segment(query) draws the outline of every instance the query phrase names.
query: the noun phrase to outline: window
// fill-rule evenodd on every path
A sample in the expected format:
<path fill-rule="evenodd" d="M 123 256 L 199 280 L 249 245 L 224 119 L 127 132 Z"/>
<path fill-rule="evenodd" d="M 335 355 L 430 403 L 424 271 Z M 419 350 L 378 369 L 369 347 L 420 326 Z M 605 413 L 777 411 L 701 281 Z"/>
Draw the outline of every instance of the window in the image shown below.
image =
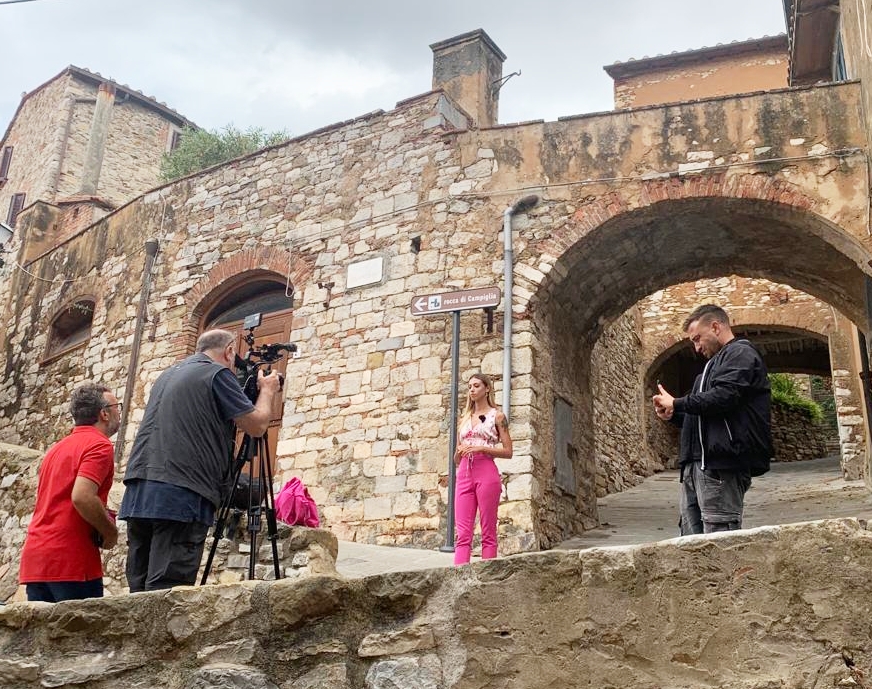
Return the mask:
<path fill-rule="evenodd" d="M 12 156 L 13 148 L 12 146 L 7 146 L 3 148 L 2 157 L 0 160 L 0 183 L 5 182 L 8 178 L 8 174 Z"/>
<path fill-rule="evenodd" d="M 51 325 L 48 347 L 46 353 L 46 358 L 50 358 L 74 348 L 87 342 L 90 337 L 95 303 L 93 299 L 88 297 L 78 299 L 64 307 L 54 318 Z"/>
<path fill-rule="evenodd" d="M 24 206 L 26 194 L 22 193 L 18 193 L 12 195 L 7 215 L 6 224 L 10 227 L 15 227 L 16 218 Z"/>
<path fill-rule="evenodd" d="M 207 328 L 218 328 L 235 321 L 241 321 L 246 317 L 255 313 L 268 314 L 293 308 L 293 295 L 284 284 L 265 279 L 260 279 L 245 283 L 237 287 L 212 308 L 205 319 Z"/>
<path fill-rule="evenodd" d="M 175 150 L 180 144 L 183 133 L 181 130 L 171 127 L 169 137 L 167 144 L 167 152 L 169 153 Z"/>

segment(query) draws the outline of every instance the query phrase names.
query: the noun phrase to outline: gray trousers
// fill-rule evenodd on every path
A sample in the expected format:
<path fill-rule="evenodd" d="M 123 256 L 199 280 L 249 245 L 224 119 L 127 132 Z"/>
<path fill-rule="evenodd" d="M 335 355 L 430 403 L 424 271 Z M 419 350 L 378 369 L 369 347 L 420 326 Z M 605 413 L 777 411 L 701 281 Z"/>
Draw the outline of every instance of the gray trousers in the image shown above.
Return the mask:
<path fill-rule="evenodd" d="M 682 468 L 683 481 L 680 485 L 680 535 L 708 533 L 741 529 L 745 494 L 752 484 L 749 473 L 709 469 L 702 470 L 700 462 L 694 462 Z"/>
<path fill-rule="evenodd" d="M 130 593 L 170 588 L 174 586 L 195 584 L 209 527 L 202 523 L 140 518 L 128 518 L 127 523 L 128 552 L 126 572 Z"/>

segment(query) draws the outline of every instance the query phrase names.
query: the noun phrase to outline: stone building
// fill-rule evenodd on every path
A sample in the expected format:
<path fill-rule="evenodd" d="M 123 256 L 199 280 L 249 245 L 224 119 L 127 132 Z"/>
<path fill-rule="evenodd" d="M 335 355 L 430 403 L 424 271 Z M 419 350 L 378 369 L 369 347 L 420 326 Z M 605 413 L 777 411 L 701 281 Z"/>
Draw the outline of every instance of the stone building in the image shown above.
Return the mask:
<path fill-rule="evenodd" d="M 159 102 L 127 87 L 78 67 L 69 66 L 56 76 L 24 95 L 0 142 L 0 210 L 6 223 L 14 228 L 17 214 L 35 201 L 52 204 L 63 214 L 66 231 L 71 233 L 88 226 L 111 211 L 158 184 L 161 156 L 175 145 L 182 130 L 194 124 Z"/>
<path fill-rule="evenodd" d="M 51 249 L 160 182 L 160 157 L 175 146 L 181 131 L 194 124 L 153 98 L 82 68 L 71 66 L 24 95 L 0 142 L 0 218 L 8 227 L 15 228 L 22 212 L 41 216 L 42 232 L 31 232 L 24 253 L 17 236 L 5 249 L 25 263 Z M 81 301 L 78 309 L 55 314 L 53 320 L 57 326 L 53 344 L 42 354 L 42 358 L 63 350 L 86 334 L 76 332 L 79 321 L 93 305 L 91 299 Z M 0 305 L 8 306 L 8 280 L 0 280 Z M 0 345 L 4 345 L 5 328 L 0 328 Z"/>
<path fill-rule="evenodd" d="M 491 88 L 504 56 L 485 32 L 475 31 L 434 45 L 433 90 L 399 103 L 394 109 L 333 125 L 164 186 L 155 187 L 58 244 L 51 214 L 37 203 L 19 213 L 15 249 L 24 270 L 5 271 L 7 335 L 0 413 L 0 440 L 41 448 L 65 431 L 64 401 L 71 386 L 97 376 L 124 394 L 124 420 L 118 443 L 119 473 L 150 388 L 160 371 L 191 351 L 198 332 L 218 324 L 243 334 L 242 318 L 255 311 L 264 315 L 258 341 L 296 342 L 300 355 L 281 361 L 288 380 L 272 431 L 277 482 L 300 475 L 321 507 L 324 521 L 340 539 L 432 547 L 445 541 L 449 419 L 453 390 L 450 370 L 451 320 L 447 315 L 412 315 L 411 303 L 421 296 L 466 288 L 504 286 L 504 227 L 512 233 L 514 286 L 494 312 L 467 310 L 460 315 L 460 378 L 480 369 L 496 377 L 498 394 L 511 387 L 507 404 L 516 453 L 499 464 L 506 482 L 499 523 L 502 553 L 548 547 L 597 522 L 596 493 L 658 463 L 647 447 L 645 341 L 636 303 L 671 286 L 741 275 L 788 285 L 840 311 L 852 324 L 868 332 L 867 278 L 872 252 L 868 217 L 867 124 L 855 118 L 867 93 L 858 81 L 791 87 L 520 124 L 498 124 L 498 91 Z M 57 315 L 73 309 L 90 335 L 63 352 L 49 355 Z M 502 324 L 510 317 L 508 366 L 504 367 Z"/>

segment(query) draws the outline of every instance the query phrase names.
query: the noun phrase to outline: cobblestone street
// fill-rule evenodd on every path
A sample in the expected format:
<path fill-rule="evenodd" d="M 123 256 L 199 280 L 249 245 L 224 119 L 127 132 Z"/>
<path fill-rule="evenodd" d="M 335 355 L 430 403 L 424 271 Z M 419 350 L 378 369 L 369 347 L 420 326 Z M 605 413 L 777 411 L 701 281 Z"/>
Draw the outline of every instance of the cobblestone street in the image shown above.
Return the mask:
<path fill-rule="evenodd" d="M 872 497 L 863 481 L 847 481 L 841 478 L 838 456 L 799 462 L 774 463 L 769 473 L 755 479 L 746 497 L 744 524 L 746 528 L 839 517 L 872 518 Z M 664 472 L 648 478 L 641 484 L 623 492 L 610 495 L 598 501 L 601 527 L 563 543 L 560 548 L 581 548 L 635 544 L 671 538 L 678 535 L 678 470 Z"/>

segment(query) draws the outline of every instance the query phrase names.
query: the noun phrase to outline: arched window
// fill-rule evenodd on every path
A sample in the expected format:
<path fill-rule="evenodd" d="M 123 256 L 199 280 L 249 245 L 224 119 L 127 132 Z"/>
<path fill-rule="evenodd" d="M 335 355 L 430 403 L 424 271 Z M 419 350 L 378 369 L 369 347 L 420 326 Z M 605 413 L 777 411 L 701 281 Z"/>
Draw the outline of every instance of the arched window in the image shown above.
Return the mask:
<path fill-rule="evenodd" d="M 242 321 L 248 316 L 255 313 L 266 314 L 291 309 L 293 305 L 293 295 L 288 296 L 286 287 L 284 283 L 262 278 L 243 283 L 229 292 L 212 307 L 204 320 L 205 329 L 218 328 L 237 321 Z"/>
<path fill-rule="evenodd" d="M 47 349 L 45 359 L 52 358 L 86 343 L 90 339 L 95 303 L 94 298 L 84 297 L 71 302 L 57 313 L 51 323 Z"/>

